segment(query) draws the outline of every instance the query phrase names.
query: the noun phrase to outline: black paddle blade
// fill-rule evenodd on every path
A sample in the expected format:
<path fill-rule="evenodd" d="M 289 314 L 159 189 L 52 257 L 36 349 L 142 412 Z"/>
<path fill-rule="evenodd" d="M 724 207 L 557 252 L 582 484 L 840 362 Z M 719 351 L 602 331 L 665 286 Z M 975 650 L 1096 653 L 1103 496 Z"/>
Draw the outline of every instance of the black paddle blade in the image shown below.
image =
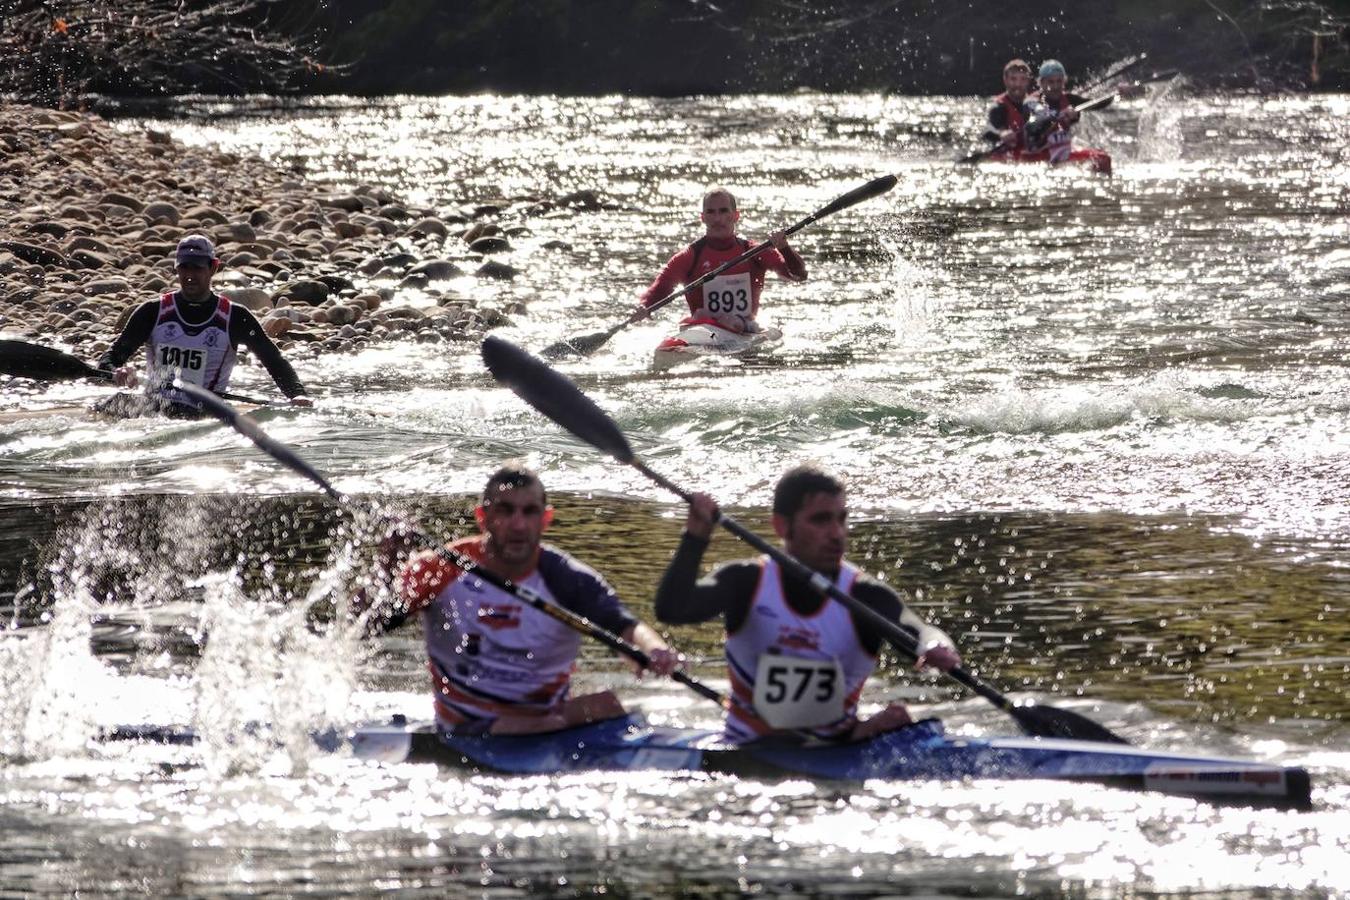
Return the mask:
<path fill-rule="evenodd" d="M 293 471 L 311 480 L 335 500 L 341 502 L 345 499 L 323 476 L 295 453 L 291 448 L 267 435 L 256 422 L 245 416 L 214 394 L 196 385 L 175 378 L 173 386 L 190 397 L 207 413 L 229 426 L 249 440 L 262 451 Z"/>
<path fill-rule="evenodd" d="M 0 374 L 43 380 L 66 380 L 90 377 L 110 379 L 112 374 L 98 370 L 73 355 L 48 347 L 19 340 L 0 340 Z"/>
<path fill-rule="evenodd" d="M 562 340 L 550 345 L 542 350 L 540 355 L 547 359 L 557 359 L 567 356 L 587 355 L 593 352 L 608 341 L 615 332 L 611 330 L 584 335 Z"/>
<path fill-rule="evenodd" d="M 814 218 L 818 219 L 847 208 L 866 200 L 890 191 L 898 182 L 898 177 L 892 174 L 879 177 L 837 198 L 814 214 Z"/>
<path fill-rule="evenodd" d="M 632 463 L 636 457 L 617 424 L 569 379 L 522 349 L 496 336 L 488 336 L 482 343 L 482 355 L 487 368 L 498 382 L 509 388 L 535 409 L 577 437 L 626 465 Z"/>
<path fill-rule="evenodd" d="M 1006 710 L 1026 733 L 1032 736 L 1124 744 L 1130 743 L 1103 726 L 1079 714 L 1066 710 L 1034 704 L 1014 706 Z"/>

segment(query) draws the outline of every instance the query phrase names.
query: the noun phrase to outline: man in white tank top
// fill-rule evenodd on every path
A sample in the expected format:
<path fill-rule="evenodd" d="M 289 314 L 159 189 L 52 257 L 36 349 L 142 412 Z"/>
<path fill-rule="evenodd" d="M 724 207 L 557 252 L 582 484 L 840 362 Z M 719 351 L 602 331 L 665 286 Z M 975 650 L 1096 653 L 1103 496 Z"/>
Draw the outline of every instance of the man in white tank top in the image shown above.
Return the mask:
<path fill-rule="evenodd" d="M 146 395 L 118 394 L 96 404 L 95 410 L 118 418 L 157 413 L 174 416 L 197 416 L 201 411 L 186 395 L 171 386 L 175 377 L 217 393 L 226 392 L 240 343 L 253 352 L 294 406 L 312 406 L 298 377 L 249 310 L 212 291 L 212 281 L 221 264 L 211 241 L 202 235 L 188 235 L 177 244 L 174 262 L 180 289 L 139 305 L 130 317 L 121 334 L 95 367 L 113 370 L 116 385 L 133 388 L 140 381 L 136 368 L 128 364 L 134 353 L 145 347 Z"/>
<path fill-rule="evenodd" d="M 696 582 L 702 558 L 711 538 L 717 506 L 709 496 L 697 493 L 691 502 L 685 532 L 658 589 L 655 604 L 658 621 L 673 624 L 700 622 L 722 615 L 728 632 L 726 654 L 733 701 L 726 720 L 726 737 L 739 743 L 786 730 L 809 730 L 825 737 L 859 740 L 908 724 L 911 719 L 903 704 L 891 704 L 869 719 L 859 720 L 856 708 L 865 682 L 874 669 L 884 638 L 881 632 L 838 603 L 820 595 L 805 582 L 793 579 L 769 558 L 730 562 Z M 961 663 L 950 637 L 909 611 L 890 587 L 862 573 L 844 560 L 848 536 L 847 507 L 843 485 L 829 474 L 808 466 L 790 470 L 774 489 L 773 526 L 788 554 L 830 579 L 840 588 L 913 634 L 922 653 L 917 665 L 948 671 Z"/>

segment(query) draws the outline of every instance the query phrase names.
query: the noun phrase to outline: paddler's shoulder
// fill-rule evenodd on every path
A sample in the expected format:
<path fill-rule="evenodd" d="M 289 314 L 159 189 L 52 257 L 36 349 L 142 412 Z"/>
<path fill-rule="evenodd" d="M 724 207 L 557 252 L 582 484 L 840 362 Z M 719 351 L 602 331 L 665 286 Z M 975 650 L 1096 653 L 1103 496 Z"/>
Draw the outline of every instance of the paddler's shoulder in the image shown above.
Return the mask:
<path fill-rule="evenodd" d="M 599 571 L 576 557 L 548 543 L 541 543 L 537 557 L 535 569 L 548 587 L 556 594 L 560 592 L 569 596 L 588 593 L 611 594 L 615 593 L 613 588 Z"/>
<path fill-rule="evenodd" d="M 757 585 L 765 570 L 764 559 L 760 558 L 739 559 L 723 562 L 715 567 L 710 575 L 722 583 L 744 584 L 752 588 Z"/>
<path fill-rule="evenodd" d="M 450 551 L 464 555 L 478 562 L 482 561 L 486 558 L 485 541 L 485 534 L 474 534 L 449 541 L 445 546 Z"/>
<path fill-rule="evenodd" d="M 860 601 L 889 618 L 897 618 L 905 603 L 895 588 L 876 577 L 860 571 L 855 578 L 850 593 Z"/>

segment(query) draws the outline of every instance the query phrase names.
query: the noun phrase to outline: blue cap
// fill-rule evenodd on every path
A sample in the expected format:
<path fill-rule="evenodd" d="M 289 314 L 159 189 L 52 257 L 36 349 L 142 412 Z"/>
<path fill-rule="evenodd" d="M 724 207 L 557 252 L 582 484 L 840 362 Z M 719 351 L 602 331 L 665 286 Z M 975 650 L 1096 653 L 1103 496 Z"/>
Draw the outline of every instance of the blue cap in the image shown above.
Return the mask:
<path fill-rule="evenodd" d="M 1039 69 L 1038 77 L 1043 78 L 1054 76 L 1062 76 L 1067 77 L 1067 73 L 1065 68 L 1062 63 L 1057 60 L 1050 59 L 1043 62 Z"/>
<path fill-rule="evenodd" d="M 216 259 L 215 249 L 211 241 L 199 233 L 182 238 L 177 245 L 175 257 L 175 265 L 192 264 L 209 264 Z"/>

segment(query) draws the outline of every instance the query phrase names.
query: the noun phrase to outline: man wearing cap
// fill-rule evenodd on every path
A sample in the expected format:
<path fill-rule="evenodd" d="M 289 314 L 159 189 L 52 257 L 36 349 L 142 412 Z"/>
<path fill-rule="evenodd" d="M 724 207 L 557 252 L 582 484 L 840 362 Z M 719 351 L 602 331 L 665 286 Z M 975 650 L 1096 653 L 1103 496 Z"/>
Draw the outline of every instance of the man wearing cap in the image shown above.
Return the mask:
<path fill-rule="evenodd" d="M 1081 117 L 1077 109 L 1088 99 L 1066 90 L 1067 74 L 1063 64 L 1051 58 L 1041 64 L 1038 75 L 1039 92 L 1030 99 L 1027 106 L 1032 114 L 1025 127 L 1025 145 L 1022 159 L 1029 161 L 1045 161 L 1055 164 L 1071 162 L 1086 162 L 1095 172 L 1110 175 L 1112 167 L 1111 157 L 1104 151 L 1092 148 L 1073 150 L 1071 128 Z"/>
<path fill-rule="evenodd" d="M 98 362 L 98 369 L 114 369 L 114 382 L 126 388 L 138 384 L 137 371 L 126 363 L 141 346 L 146 346 L 146 395 L 142 397 L 120 393 L 95 406 L 98 412 L 125 417 L 153 413 L 191 417 L 200 413 L 188 397 L 171 386 L 176 377 L 218 393 L 225 391 L 235 362 L 237 346 L 241 343 L 256 355 L 293 406 L 312 406 L 297 375 L 248 309 L 211 290 L 211 282 L 220 265 L 213 244 L 205 237 L 196 233 L 183 238 L 177 245 L 174 264 L 181 289 L 142 304 L 133 312 L 120 336 Z"/>

